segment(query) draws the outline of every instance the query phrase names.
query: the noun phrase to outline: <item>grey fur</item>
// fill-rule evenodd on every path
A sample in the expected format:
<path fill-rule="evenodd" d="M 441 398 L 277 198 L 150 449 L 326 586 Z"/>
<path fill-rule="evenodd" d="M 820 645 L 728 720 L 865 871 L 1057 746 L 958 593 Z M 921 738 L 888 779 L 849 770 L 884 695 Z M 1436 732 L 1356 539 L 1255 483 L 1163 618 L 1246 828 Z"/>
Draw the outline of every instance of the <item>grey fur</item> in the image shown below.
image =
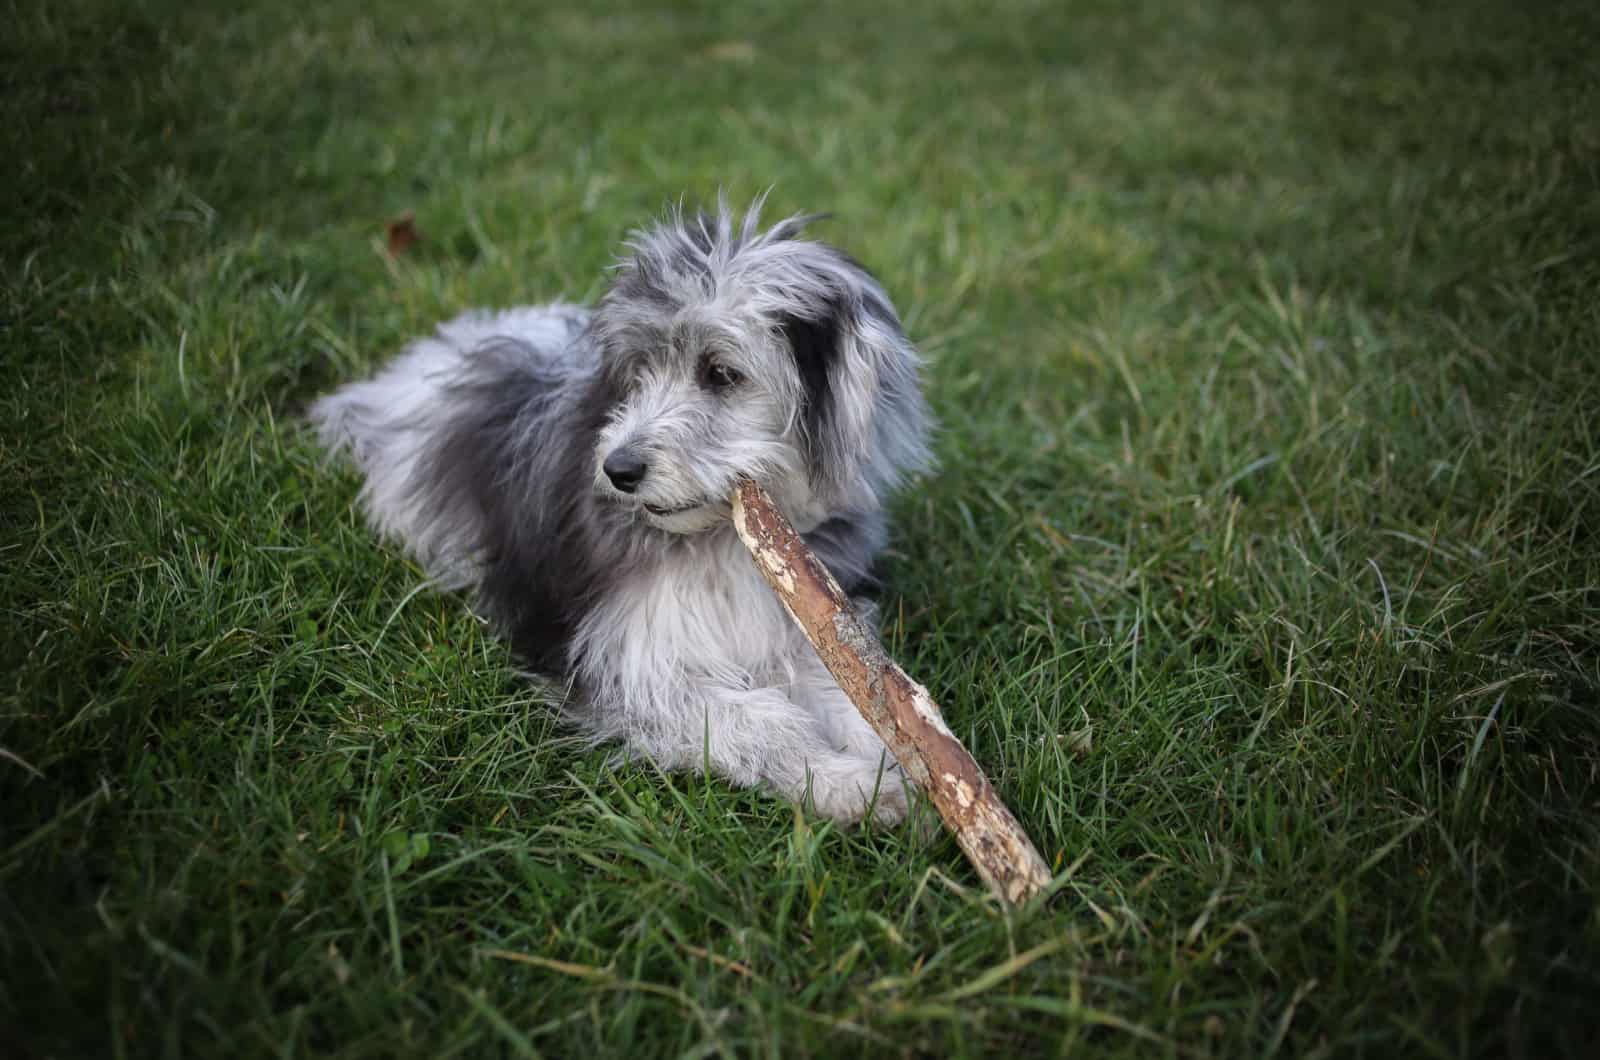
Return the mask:
<path fill-rule="evenodd" d="M 741 474 L 761 480 L 847 590 L 864 586 L 887 536 L 883 505 L 907 473 L 928 468 L 927 421 L 918 378 L 920 362 L 882 288 L 860 265 L 834 248 L 800 238 L 806 216 L 759 229 L 759 201 L 738 221 L 725 206 L 688 218 L 678 211 L 632 237 L 609 290 L 593 310 L 561 304 L 460 316 L 411 346 L 371 380 L 346 385 L 315 404 L 310 416 L 327 448 L 348 452 L 364 477 L 362 500 L 373 527 L 403 544 L 444 586 L 473 589 L 480 606 L 534 667 L 573 683 L 567 715 L 596 740 L 612 739 L 668 768 L 711 768 L 737 784 L 765 784 L 836 819 L 899 819 L 907 806 L 907 784 L 758 576 L 731 528 L 726 498 Z M 645 476 L 621 492 L 602 469 L 612 453 L 646 460 Z"/>

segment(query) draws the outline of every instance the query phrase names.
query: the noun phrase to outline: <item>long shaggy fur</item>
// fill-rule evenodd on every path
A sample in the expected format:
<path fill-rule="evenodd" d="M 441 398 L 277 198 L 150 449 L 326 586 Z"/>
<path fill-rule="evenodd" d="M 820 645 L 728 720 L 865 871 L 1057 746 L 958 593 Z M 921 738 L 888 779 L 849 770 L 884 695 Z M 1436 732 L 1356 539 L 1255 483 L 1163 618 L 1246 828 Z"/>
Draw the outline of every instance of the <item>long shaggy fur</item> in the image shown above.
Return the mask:
<path fill-rule="evenodd" d="M 572 684 L 567 713 L 583 731 L 672 769 L 710 769 L 738 785 L 763 784 L 838 820 L 897 820 L 906 812 L 908 788 L 881 745 L 762 581 L 731 527 L 727 498 L 740 475 L 764 484 L 847 591 L 864 587 L 886 538 L 884 503 L 904 475 L 929 465 L 918 358 L 880 284 L 843 252 L 800 237 L 806 216 L 759 229 L 759 201 L 740 221 L 728 211 L 670 216 L 632 238 L 610 288 L 594 308 L 557 304 L 461 315 L 412 345 L 372 379 L 344 386 L 316 403 L 310 415 L 326 447 L 348 453 L 364 477 L 361 499 L 373 528 L 404 545 L 443 586 L 474 591 L 479 606 L 534 667 Z"/>

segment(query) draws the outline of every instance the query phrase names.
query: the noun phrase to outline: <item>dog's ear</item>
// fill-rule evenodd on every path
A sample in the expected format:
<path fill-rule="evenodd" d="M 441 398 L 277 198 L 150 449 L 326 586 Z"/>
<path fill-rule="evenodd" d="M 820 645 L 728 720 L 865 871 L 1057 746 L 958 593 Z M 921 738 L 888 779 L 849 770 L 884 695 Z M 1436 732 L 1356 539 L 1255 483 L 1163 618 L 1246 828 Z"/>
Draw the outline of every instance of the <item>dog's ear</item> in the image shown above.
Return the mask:
<path fill-rule="evenodd" d="M 780 318 L 780 330 L 791 351 L 803 389 L 801 420 L 813 490 L 827 506 L 838 509 L 876 509 L 905 475 L 928 467 L 927 420 L 919 383 L 920 359 L 883 291 L 865 269 L 832 248 L 821 248 L 828 258 L 798 309 Z"/>
<path fill-rule="evenodd" d="M 821 308 L 823 313 L 814 319 L 793 313 L 785 314 L 780 320 L 780 330 L 790 349 L 802 387 L 801 426 L 808 443 L 814 446 L 820 440 L 833 404 L 832 377 L 836 370 L 843 326 L 842 312 L 836 300 L 827 300 Z"/>

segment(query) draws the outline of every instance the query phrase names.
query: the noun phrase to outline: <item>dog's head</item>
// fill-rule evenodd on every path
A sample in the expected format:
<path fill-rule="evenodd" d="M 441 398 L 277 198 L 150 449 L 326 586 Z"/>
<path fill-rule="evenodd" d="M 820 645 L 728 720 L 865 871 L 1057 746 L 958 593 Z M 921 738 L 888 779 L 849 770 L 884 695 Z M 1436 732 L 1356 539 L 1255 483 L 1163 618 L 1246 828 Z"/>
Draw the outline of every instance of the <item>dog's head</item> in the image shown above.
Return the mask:
<path fill-rule="evenodd" d="M 746 475 L 764 484 L 803 531 L 835 514 L 875 509 L 904 474 L 927 465 L 926 418 L 918 377 L 920 361 L 881 286 L 857 262 L 830 246 L 798 238 L 809 217 L 792 217 L 763 232 L 758 227 L 759 202 L 737 223 L 724 204 L 714 213 L 674 214 L 629 240 L 630 253 L 597 308 L 593 326 L 607 391 L 616 398 L 593 454 L 595 488 L 663 530 L 685 533 L 708 529 L 727 517 L 729 496 L 737 479 Z"/>

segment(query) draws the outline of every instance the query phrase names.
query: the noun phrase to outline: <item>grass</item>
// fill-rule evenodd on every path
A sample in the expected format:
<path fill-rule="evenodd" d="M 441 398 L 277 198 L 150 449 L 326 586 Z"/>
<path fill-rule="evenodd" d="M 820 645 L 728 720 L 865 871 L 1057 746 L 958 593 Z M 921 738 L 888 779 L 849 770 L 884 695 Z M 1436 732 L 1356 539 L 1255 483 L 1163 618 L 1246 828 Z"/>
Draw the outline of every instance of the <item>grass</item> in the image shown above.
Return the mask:
<path fill-rule="evenodd" d="M 1600 171 L 1592 5 L 1424 5 L 1005 3 L 865 15 L 847 3 L 629 6 L 559 14 L 508 4 L 195 5 L 68 0 L 7 9 L 0 140 L 11 176 L 0 237 L 0 604 L 0 1050 L 15 1056 L 610 1055 L 1554 1056 L 1587 1054 L 1600 987 Z M 889 646 L 934 694 L 1059 873 L 1047 906 L 1011 916 L 989 903 L 950 840 L 834 828 L 767 797 L 606 761 L 562 742 L 541 697 L 457 599 L 416 592 L 418 572 L 358 524 L 352 478 L 324 467 L 296 417 L 307 400 L 464 306 L 594 295 L 622 233 L 677 196 L 751 195 L 771 183 L 775 209 L 836 211 L 821 231 L 876 268 L 929 356 L 942 471 L 902 498 L 885 610 Z M 380 253 L 383 219 L 413 208 L 425 240 L 398 263 Z"/>

